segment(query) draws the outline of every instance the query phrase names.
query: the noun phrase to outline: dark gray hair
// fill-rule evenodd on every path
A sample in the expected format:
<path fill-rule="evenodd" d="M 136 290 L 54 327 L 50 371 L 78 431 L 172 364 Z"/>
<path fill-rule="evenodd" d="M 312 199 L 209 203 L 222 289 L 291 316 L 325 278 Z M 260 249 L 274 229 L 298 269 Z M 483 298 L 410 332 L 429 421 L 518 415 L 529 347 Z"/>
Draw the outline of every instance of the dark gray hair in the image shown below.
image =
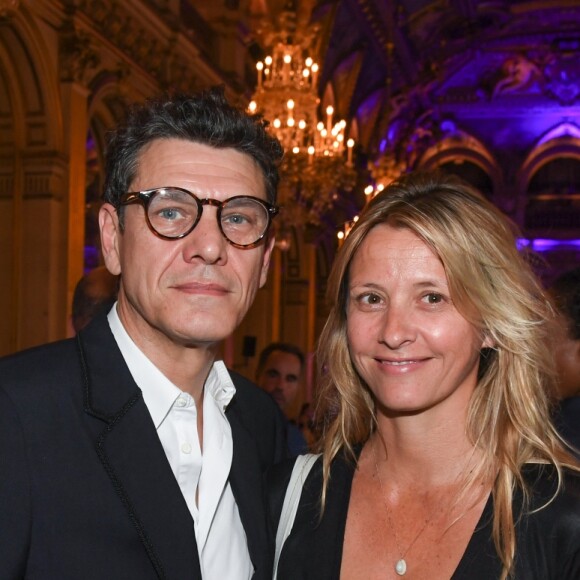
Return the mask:
<path fill-rule="evenodd" d="M 138 171 L 140 153 L 153 140 L 175 138 L 194 142 L 217 148 L 232 148 L 253 158 L 263 173 L 267 199 L 271 203 L 275 204 L 279 179 L 278 168 L 283 152 L 280 142 L 266 131 L 267 122 L 259 115 L 252 115 L 228 103 L 225 97 L 223 87 L 214 87 L 206 91 L 192 95 L 182 94 L 157 98 L 131 107 L 125 121 L 110 135 L 107 148 L 105 168 L 104 200 L 118 209 L 120 196 L 127 192 Z"/>

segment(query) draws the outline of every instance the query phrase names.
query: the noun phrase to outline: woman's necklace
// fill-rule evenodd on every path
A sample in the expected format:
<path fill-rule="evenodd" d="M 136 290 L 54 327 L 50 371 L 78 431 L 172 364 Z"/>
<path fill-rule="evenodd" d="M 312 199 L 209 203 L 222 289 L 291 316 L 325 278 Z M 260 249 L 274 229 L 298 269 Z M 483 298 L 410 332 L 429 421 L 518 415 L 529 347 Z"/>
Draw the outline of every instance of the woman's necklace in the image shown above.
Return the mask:
<path fill-rule="evenodd" d="M 375 463 L 375 469 L 380 488 L 381 494 L 385 505 L 388 524 L 393 533 L 394 538 L 397 550 L 400 556 L 396 563 L 394 568 L 397 575 L 404 576 L 407 571 L 407 563 L 405 558 L 407 554 L 412 547 L 427 527 L 434 519 L 434 514 L 427 518 L 411 542 L 405 550 L 402 549 L 399 540 L 391 515 L 390 509 L 384 489 L 378 465 L 378 457 L 375 445 L 373 445 L 373 452 Z"/>

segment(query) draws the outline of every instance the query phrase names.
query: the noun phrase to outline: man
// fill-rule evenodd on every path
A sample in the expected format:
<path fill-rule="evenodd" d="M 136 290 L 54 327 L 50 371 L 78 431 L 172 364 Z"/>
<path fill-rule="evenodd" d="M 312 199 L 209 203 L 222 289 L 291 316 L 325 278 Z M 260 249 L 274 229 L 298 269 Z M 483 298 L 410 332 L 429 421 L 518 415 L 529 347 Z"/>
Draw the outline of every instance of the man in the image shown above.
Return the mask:
<path fill-rule="evenodd" d="M 103 309 L 109 310 L 114 303 L 116 299 L 118 288 L 118 276 L 114 276 L 103 266 L 98 266 L 86 274 L 78 281 L 73 294 L 71 323 L 76 334 L 83 328 Z"/>
<path fill-rule="evenodd" d="M 271 343 L 260 352 L 256 374 L 256 382 L 264 390 L 271 395 L 287 418 L 287 435 L 289 455 L 294 456 L 308 451 L 308 446 L 304 435 L 299 427 L 290 419 L 289 414 L 298 394 L 302 380 L 305 360 L 303 352 L 296 346 L 286 343 Z"/>
<path fill-rule="evenodd" d="M 73 339 L 41 347 L 0 361 L 0 578 L 60 579 L 263 579 L 271 577 L 272 545 L 263 504 L 262 473 L 285 455 L 284 421 L 269 397 L 239 375 L 230 375 L 216 355 L 220 341 L 232 333 L 249 308 L 259 287 L 265 283 L 274 240 L 268 227 L 274 215 L 281 145 L 266 133 L 263 122 L 228 105 L 220 89 L 200 95 L 161 100 L 135 108 L 110 141 L 107 153 L 104 204 L 100 212 L 101 240 L 106 267 L 120 278 L 118 301 L 108 315 L 98 316 Z"/>
<path fill-rule="evenodd" d="M 558 309 L 555 326 L 552 336 L 554 353 L 558 378 L 558 391 L 559 405 L 556 411 L 555 421 L 563 437 L 580 453 L 580 268 L 576 268 L 561 275 L 550 288 Z"/>

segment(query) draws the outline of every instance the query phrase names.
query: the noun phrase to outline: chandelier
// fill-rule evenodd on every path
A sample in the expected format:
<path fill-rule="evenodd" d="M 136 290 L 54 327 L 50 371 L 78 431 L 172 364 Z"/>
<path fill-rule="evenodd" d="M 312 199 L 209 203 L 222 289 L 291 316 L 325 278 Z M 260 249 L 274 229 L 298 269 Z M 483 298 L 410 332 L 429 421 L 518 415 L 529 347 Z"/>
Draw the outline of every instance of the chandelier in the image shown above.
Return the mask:
<path fill-rule="evenodd" d="M 368 168 L 376 185 L 369 184 L 364 188 L 365 202 L 365 206 L 386 187 L 404 174 L 406 170 L 404 165 L 397 162 L 392 156 L 384 156 L 374 162 L 369 162 Z M 340 247 L 344 240 L 349 235 L 350 231 L 359 219 L 359 215 L 355 215 L 352 219 L 345 222 L 342 228 L 337 233 L 338 243 Z"/>
<path fill-rule="evenodd" d="M 281 179 L 279 191 L 279 201 L 282 209 L 277 220 L 279 229 L 284 230 L 294 227 L 320 224 L 321 216 L 331 208 L 339 190 L 351 190 L 356 178 L 352 160 L 354 140 L 345 140 L 346 120 L 334 120 L 334 110 L 332 106 L 326 107 L 323 116 L 319 114 L 320 101 L 317 91 L 319 67 L 310 53 L 317 30 L 313 26 L 298 30 L 295 11 L 285 9 L 280 16 L 279 25 L 261 30 L 263 44 L 270 53 L 264 60 L 257 63 L 257 87 L 248 108 L 252 112 L 260 112 L 270 123 L 269 128 L 280 141 L 286 152 L 280 168 Z"/>

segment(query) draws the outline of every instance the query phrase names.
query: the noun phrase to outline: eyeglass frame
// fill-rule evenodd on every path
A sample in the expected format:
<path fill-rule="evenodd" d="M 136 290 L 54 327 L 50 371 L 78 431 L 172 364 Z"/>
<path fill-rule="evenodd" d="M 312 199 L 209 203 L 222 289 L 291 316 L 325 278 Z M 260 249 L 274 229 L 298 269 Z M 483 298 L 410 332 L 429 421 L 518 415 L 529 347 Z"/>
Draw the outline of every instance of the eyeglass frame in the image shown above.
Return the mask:
<path fill-rule="evenodd" d="M 272 223 L 272 219 L 279 213 L 280 207 L 259 198 L 247 195 L 240 195 L 234 196 L 222 201 L 212 198 L 208 198 L 200 199 L 192 192 L 184 188 L 176 186 L 164 186 L 141 191 L 127 192 L 120 196 L 119 207 L 138 203 L 143 206 L 147 225 L 154 234 L 162 239 L 171 241 L 181 239 L 187 236 L 193 231 L 200 221 L 205 204 L 218 208 L 216 218 L 219 230 L 228 243 L 237 248 L 242 249 L 251 249 L 259 245 L 268 232 Z M 152 198 L 158 191 L 172 189 L 180 191 L 189 195 L 195 200 L 198 208 L 198 213 L 196 218 L 190 228 L 185 232 L 177 236 L 167 236 L 158 232 L 151 223 L 148 213 L 148 209 Z M 260 237 L 255 242 L 246 245 L 238 244 L 229 239 L 223 230 L 220 219 L 221 213 L 224 205 L 236 199 L 249 199 L 259 202 L 267 211 L 267 223 L 264 231 Z"/>

